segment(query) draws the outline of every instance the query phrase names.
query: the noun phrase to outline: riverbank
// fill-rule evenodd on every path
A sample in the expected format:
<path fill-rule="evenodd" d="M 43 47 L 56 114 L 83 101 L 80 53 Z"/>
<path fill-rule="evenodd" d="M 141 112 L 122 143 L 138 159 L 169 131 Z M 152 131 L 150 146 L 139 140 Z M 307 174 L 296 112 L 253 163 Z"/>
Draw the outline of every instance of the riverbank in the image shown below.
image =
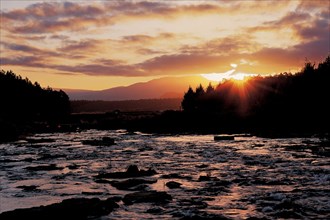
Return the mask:
<path fill-rule="evenodd" d="M 247 133 L 262 137 L 274 138 L 279 137 L 310 137 L 315 134 L 327 137 L 330 133 L 330 126 L 328 118 L 322 121 L 318 120 L 304 119 L 297 118 L 289 120 L 285 118 L 281 119 L 274 117 L 268 117 L 268 119 L 248 117 L 243 118 L 231 117 L 224 117 L 220 115 L 212 114 L 188 113 L 180 111 L 166 111 L 162 112 L 156 111 L 146 111 L 128 112 L 114 111 L 105 113 L 95 113 L 73 114 L 59 120 L 46 121 L 42 120 L 29 121 L 24 123 L 4 121 L 0 126 L 0 142 L 11 141 L 16 140 L 20 137 L 35 133 L 40 133 L 77 131 L 89 129 L 112 130 L 121 129 L 125 129 L 133 132 L 138 131 L 150 133 L 169 134 L 226 134 Z"/>

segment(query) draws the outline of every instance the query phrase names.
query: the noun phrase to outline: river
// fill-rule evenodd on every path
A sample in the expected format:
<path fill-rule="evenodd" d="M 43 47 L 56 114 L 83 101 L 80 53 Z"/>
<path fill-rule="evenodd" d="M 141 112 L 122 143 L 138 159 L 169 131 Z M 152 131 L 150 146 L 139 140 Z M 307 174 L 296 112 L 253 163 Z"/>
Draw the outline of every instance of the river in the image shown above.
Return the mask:
<path fill-rule="evenodd" d="M 165 204 L 141 203 L 127 205 L 119 200 L 119 207 L 109 214 L 98 219 L 179 219 L 184 217 L 220 215 L 231 219 L 264 218 L 272 219 L 285 218 L 330 219 L 330 167 L 329 144 L 323 144 L 323 139 L 318 137 L 302 138 L 271 139 L 245 135 L 236 135 L 234 140 L 214 141 L 213 135 L 160 135 L 140 133 L 130 133 L 123 130 L 108 131 L 89 130 L 77 132 L 37 134 L 25 140 L 0 145 L 0 212 L 51 204 L 70 198 L 97 198 L 122 197 L 133 190 L 120 190 L 107 183 L 100 183 L 94 180 L 98 174 L 121 171 L 125 171 L 129 165 L 136 165 L 141 169 L 154 169 L 158 174 L 146 178 L 152 179 L 155 183 L 147 184 L 144 190 L 166 191 L 174 199 Z M 81 143 L 85 140 L 100 139 L 104 137 L 110 137 L 115 139 L 116 144 L 111 146 L 93 146 Z M 178 187 L 170 188 L 165 184 L 171 181 L 182 184 Z"/>

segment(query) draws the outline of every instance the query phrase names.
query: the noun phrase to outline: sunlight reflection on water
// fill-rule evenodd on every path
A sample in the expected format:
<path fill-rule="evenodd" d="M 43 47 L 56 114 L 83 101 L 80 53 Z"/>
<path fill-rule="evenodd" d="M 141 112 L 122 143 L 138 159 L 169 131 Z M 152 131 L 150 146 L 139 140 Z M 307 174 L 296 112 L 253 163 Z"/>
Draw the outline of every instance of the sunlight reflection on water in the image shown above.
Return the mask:
<path fill-rule="evenodd" d="M 282 213 L 277 208 L 283 199 L 287 199 L 302 207 L 301 209 L 292 210 L 302 216 L 311 216 L 326 217 L 325 213 L 330 210 L 328 184 L 330 180 L 329 157 L 317 154 L 312 147 L 320 142 L 319 138 L 268 139 L 244 135 L 235 137 L 235 141 L 214 141 L 212 135 L 157 135 L 138 133 L 129 133 L 124 130 L 108 131 L 89 130 L 75 133 L 38 134 L 30 138 L 41 140 L 40 143 L 30 143 L 23 141 L 0 145 L 0 168 L 1 180 L 0 197 L 1 203 L 0 212 L 16 209 L 50 204 L 67 198 L 80 197 L 92 197 L 107 198 L 113 196 L 122 196 L 132 191 L 119 190 L 107 183 L 95 183 L 95 177 L 98 173 L 124 171 L 133 163 L 141 169 L 154 168 L 158 174 L 152 177 L 158 182 L 148 185 L 147 190 L 167 191 L 174 198 L 170 203 L 162 206 L 144 203 L 127 206 L 121 203 L 121 207 L 102 219 L 141 219 L 178 218 L 201 212 L 220 214 L 236 219 L 243 219 L 249 217 L 264 217 L 275 219 Z M 81 144 L 84 139 L 99 139 L 103 137 L 112 137 L 117 141 L 115 146 L 93 146 Z M 26 168 L 41 166 L 48 167 L 52 163 L 54 170 L 30 170 Z M 169 180 L 183 184 L 179 187 L 171 189 L 165 185 Z M 155 207 L 162 211 L 155 214 L 145 212 Z M 306 211 L 302 208 L 310 206 Z M 55 140 L 50 143 L 47 139 Z"/>

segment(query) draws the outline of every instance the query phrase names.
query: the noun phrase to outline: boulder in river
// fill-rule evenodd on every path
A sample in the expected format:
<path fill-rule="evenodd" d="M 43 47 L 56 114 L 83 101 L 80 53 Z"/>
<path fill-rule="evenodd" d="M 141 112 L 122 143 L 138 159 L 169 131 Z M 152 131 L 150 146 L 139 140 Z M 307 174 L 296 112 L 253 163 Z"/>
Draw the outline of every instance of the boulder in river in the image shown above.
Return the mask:
<path fill-rule="evenodd" d="M 112 178 L 116 179 L 131 178 L 136 177 L 151 176 L 156 174 L 158 173 L 154 170 L 150 168 L 147 170 L 141 170 L 135 165 L 131 165 L 127 168 L 126 172 L 120 172 L 106 173 L 102 173 L 97 175 L 96 178 L 100 179 L 101 178 Z"/>
<path fill-rule="evenodd" d="M 172 200 L 172 196 L 165 192 L 151 191 L 139 191 L 141 192 L 136 192 L 124 195 L 123 201 L 126 205 L 130 205 L 136 203 L 167 203 Z"/>
<path fill-rule="evenodd" d="M 233 140 L 236 138 L 234 136 L 230 135 L 217 135 L 215 136 L 214 137 L 215 142 L 216 141 L 229 140 Z"/>
<path fill-rule="evenodd" d="M 99 146 L 110 146 L 115 144 L 115 140 L 112 138 L 108 137 L 104 137 L 100 140 L 96 139 L 90 140 L 85 140 L 81 142 L 86 145 Z"/>
<path fill-rule="evenodd" d="M 126 179 L 128 180 L 120 181 L 111 181 L 110 184 L 114 187 L 120 190 L 135 190 L 135 187 L 140 186 L 143 184 L 150 184 L 155 183 L 158 181 L 155 179 L 149 179 L 151 180 L 143 179 Z"/>
<path fill-rule="evenodd" d="M 29 192 L 34 191 L 38 191 L 38 186 L 34 185 L 23 185 L 21 186 L 17 186 L 17 188 L 19 188 L 23 189 L 23 191 Z"/>
<path fill-rule="evenodd" d="M 180 188 L 182 184 L 174 181 L 170 181 L 166 183 L 166 186 L 171 189 Z"/>
<path fill-rule="evenodd" d="M 57 170 L 61 170 L 64 168 L 62 167 L 57 167 L 56 164 L 52 164 L 48 165 L 44 165 L 34 166 L 29 166 L 25 168 L 26 170 L 33 171 L 48 171 Z"/>
<path fill-rule="evenodd" d="M 4 212 L 0 214 L 0 219 L 4 220 L 21 219 L 25 219 L 42 220 L 46 219 L 50 220 L 67 219 L 87 219 L 94 218 L 109 214 L 114 209 L 120 207 L 112 199 L 102 200 L 98 198 L 75 198 L 63 200 L 61 203 L 50 204 L 50 205 L 30 208 L 22 209 L 18 209 L 11 211 Z"/>

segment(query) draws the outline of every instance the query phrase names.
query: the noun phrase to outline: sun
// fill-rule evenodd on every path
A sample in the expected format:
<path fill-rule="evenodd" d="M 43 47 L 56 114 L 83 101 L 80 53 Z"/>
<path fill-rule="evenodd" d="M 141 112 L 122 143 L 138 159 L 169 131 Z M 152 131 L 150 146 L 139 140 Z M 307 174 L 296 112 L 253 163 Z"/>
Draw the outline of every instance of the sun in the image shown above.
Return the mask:
<path fill-rule="evenodd" d="M 242 81 L 247 77 L 250 75 L 243 73 L 238 73 L 236 74 L 231 76 L 230 78 L 236 80 L 242 80 Z"/>
<path fill-rule="evenodd" d="M 238 64 L 234 63 L 231 63 L 230 65 L 232 69 L 229 70 L 225 72 L 219 73 L 211 73 L 199 74 L 206 79 L 211 81 L 215 81 L 220 82 L 224 80 L 232 80 L 245 81 L 245 79 L 247 79 L 253 76 L 255 76 L 255 74 L 246 73 L 242 72 L 237 72 L 237 70 Z"/>
<path fill-rule="evenodd" d="M 217 73 L 201 74 L 204 78 L 211 81 L 215 81 L 220 82 L 225 79 L 229 80 L 232 79 L 240 81 L 245 81 L 245 79 L 251 77 L 251 74 L 243 73 L 232 73 L 235 71 L 233 71 L 228 74 L 229 71 L 225 73 Z"/>

